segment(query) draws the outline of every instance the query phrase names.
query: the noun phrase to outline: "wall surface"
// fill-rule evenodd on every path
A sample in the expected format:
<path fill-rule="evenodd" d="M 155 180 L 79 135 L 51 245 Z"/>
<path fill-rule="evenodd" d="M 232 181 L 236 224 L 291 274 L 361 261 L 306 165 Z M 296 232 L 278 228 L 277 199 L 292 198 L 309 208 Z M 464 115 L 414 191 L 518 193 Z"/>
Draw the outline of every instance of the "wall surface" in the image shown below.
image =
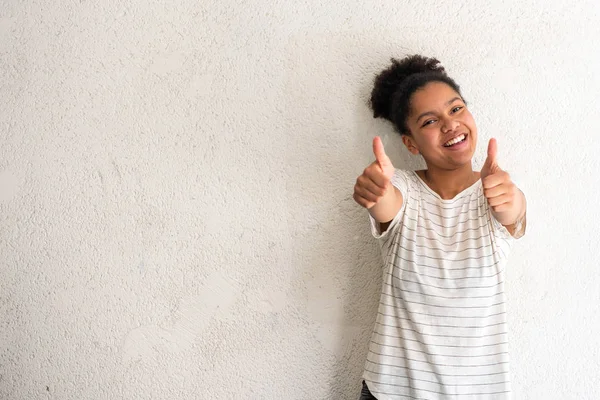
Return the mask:
<path fill-rule="evenodd" d="M 573 2 L 520 0 L 494 1 L 442 0 L 374 1 L 141 1 L 0 1 L 0 399 L 356 399 L 381 285 L 379 248 L 369 235 L 366 214 L 351 198 L 355 178 L 372 159 L 371 139 L 380 134 L 396 167 L 417 168 L 420 160 L 411 159 L 388 124 L 372 118 L 366 105 L 374 74 L 394 58 L 414 53 L 437 56 L 461 86 L 478 124 L 481 143 L 474 164 L 481 167 L 488 138 L 498 138 L 500 164 L 515 176 L 529 200 L 528 235 L 515 246 L 507 278 L 515 399 L 598 399 L 600 366 L 599 179 L 600 4 L 595 0 Z"/>

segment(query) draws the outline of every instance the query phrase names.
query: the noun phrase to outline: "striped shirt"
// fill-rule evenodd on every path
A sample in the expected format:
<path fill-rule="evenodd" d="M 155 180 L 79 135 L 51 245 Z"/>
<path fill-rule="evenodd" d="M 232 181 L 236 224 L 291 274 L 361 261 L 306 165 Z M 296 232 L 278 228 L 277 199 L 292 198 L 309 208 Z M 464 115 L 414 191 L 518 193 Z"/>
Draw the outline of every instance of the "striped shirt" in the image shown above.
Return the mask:
<path fill-rule="evenodd" d="M 372 234 L 380 241 L 384 262 L 382 291 L 376 321 L 371 338 L 363 378 L 377 400 L 415 399 L 510 399 L 510 382 L 506 310 L 504 288 L 505 266 L 513 240 L 509 232 L 492 215 L 480 180 L 450 200 L 444 200 L 423 182 L 416 172 L 397 170 L 391 183 L 402 193 L 405 202 L 385 233 L 380 233 L 376 221 L 371 217 Z"/>

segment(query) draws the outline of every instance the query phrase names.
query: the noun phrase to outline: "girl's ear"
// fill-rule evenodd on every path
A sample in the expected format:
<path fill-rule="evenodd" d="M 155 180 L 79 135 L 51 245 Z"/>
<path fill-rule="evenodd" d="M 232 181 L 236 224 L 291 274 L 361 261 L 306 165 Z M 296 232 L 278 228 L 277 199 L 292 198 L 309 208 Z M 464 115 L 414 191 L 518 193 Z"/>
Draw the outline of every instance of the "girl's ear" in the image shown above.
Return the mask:
<path fill-rule="evenodd" d="M 420 153 L 416 143 L 412 137 L 407 135 L 402 135 L 402 140 L 404 144 L 410 153 L 414 155 L 418 155 Z"/>

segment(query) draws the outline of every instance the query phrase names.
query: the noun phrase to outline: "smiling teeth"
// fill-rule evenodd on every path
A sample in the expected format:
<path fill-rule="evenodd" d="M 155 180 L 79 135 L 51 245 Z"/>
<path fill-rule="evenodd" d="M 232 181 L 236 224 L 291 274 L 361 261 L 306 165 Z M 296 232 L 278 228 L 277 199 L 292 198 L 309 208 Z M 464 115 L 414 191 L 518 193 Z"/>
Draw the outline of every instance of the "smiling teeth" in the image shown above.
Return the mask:
<path fill-rule="evenodd" d="M 448 147 L 464 140 L 467 137 L 463 134 L 449 141 L 444 144 L 445 147 Z"/>

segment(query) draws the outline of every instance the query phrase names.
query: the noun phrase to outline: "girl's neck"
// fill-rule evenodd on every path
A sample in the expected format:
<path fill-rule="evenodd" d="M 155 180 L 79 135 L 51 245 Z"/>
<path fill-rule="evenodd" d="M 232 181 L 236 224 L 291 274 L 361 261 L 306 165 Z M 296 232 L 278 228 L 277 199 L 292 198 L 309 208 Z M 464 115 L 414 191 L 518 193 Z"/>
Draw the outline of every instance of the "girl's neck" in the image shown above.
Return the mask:
<path fill-rule="evenodd" d="M 423 181 L 443 199 L 447 200 L 452 199 L 457 195 L 475 183 L 480 177 L 479 173 L 472 170 L 472 164 L 468 164 L 455 170 L 445 170 L 430 166 L 425 170 L 417 172 Z"/>

